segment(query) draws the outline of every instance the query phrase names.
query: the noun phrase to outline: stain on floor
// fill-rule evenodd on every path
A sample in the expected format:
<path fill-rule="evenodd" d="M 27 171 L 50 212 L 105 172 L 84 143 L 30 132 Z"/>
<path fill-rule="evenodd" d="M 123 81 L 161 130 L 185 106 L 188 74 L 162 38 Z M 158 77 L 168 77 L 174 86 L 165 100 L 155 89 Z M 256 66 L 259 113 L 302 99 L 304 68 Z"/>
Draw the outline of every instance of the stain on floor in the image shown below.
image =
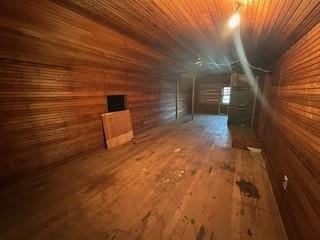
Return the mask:
<path fill-rule="evenodd" d="M 259 199 L 261 195 L 260 194 L 258 189 L 255 185 L 250 182 L 247 181 L 243 179 L 239 180 L 241 181 L 236 181 L 236 183 L 242 193 L 244 193 L 244 195 L 248 197 L 252 197 L 258 199 Z"/>
<path fill-rule="evenodd" d="M 203 240 L 205 236 L 206 232 L 206 230 L 204 226 L 202 225 L 199 230 L 196 237 L 196 240 Z"/>
<path fill-rule="evenodd" d="M 219 166 L 220 169 L 232 172 L 235 172 L 235 166 L 233 166 L 223 162 L 223 164 L 222 162 Z"/>
<path fill-rule="evenodd" d="M 143 217 L 142 221 L 144 222 L 147 221 L 147 220 L 150 216 L 151 215 L 151 211 L 150 211 Z"/>
<path fill-rule="evenodd" d="M 194 168 L 191 172 L 191 176 L 194 176 L 197 172 L 196 168 L 195 170 Z"/>

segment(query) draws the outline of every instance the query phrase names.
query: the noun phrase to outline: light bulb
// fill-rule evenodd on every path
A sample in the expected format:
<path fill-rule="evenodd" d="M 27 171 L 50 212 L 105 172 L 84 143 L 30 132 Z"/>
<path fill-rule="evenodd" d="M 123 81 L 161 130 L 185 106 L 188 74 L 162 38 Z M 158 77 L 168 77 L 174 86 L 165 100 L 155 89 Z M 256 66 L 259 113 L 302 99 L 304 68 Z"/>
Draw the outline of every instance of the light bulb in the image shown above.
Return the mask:
<path fill-rule="evenodd" d="M 233 14 L 230 19 L 228 23 L 228 24 L 230 28 L 234 28 L 238 26 L 240 22 L 240 14 L 237 12 Z"/>

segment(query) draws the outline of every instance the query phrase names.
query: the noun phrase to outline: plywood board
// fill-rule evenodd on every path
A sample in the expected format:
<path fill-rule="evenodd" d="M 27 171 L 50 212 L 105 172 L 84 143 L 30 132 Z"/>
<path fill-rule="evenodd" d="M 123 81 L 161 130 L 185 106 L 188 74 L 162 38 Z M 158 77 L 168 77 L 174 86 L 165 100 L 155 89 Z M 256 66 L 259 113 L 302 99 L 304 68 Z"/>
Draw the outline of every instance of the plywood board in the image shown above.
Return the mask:
<path fill-rule="evenodd" d="M 130 111 L 128 110 L 122 110 L 124 111 L 120 111 L 102 114 L 103 126 L 105 135 L 106 145 L 108 149 L 110 149 L 118 146 L 128 142 L 133 138 L 133 133 L 131 119 Z"/>

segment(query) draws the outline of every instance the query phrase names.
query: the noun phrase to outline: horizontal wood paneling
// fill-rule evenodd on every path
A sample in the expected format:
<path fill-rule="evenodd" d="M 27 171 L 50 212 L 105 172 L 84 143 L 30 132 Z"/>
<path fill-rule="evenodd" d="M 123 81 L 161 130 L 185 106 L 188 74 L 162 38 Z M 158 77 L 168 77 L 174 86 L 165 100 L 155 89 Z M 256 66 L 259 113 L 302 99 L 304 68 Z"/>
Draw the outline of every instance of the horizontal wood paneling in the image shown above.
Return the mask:
<path fill-rule="evenodd" d="M 219 104 L 221 100 L 222 88 L 225 86 L 230 86 L 230 74 L 225 74 L 221 75 L 211 75 L 207 76 L 205 75 L 196 81 L 196 91 L 195 104 L 197 113 L 212 114 L 218 114 Z M 227 113 L 227 105 L 221 105 L 221 112 Z"/>
<path fill-rule="evenodd" d="M 164 72 L 156 67 L 159 59 L 166 58 L 160 53 L 106 27 L 51 2 L 42 1 L 2 1 L 0 11 L 0 42 L 0 110 L 1 120 L 0 125 L 1 137 L 0 186 L 15 182 L 37 172 L 59 165 L 76 158 L 87 152 L 104 147 L 101 114 L 107 111 L 106 96 L 113 94 L 126 94 L 128 101 L 128 107 L 131 111 L 134 131 L 138 132 L 175 119 L 175 83 L 166 77 Z"/>
<path fill-rule="evenodd" d="M 264 108 L 262 112 L 268 115 L 268 121 L 265 128 L 264 137 L 264 147 L 268 161 L 269 171 L 275 194 L 288 233 L 289 239 L 320 239 L 320 233 L 320 121 L 320 24 L 318 24 L 310 31 L 296 44 L 285 53 L 276 64 L 276 68 L 273 74 L 267 95 L 270 103 L 270 109 Z M 289 177 L 288 186 L 286 192 L 282 188 L 282 180 L 285 174 Z"/>
<path fill-rule="evenodd" d="M 51 0 L 56 3 L 79 13 L 101 24 L 112 28 L 142 43 L 160 51 L 170 58 L 160 62 L 171 71 L 178 72 L 182 69 L 189 70 L 194 66 L 194 62 L 199 56 L 204 60 L 201 71 L 215 73 L 213 74 L 231 72 L 230 63 L 239 58 L 233 48 L 232 30 L 226 25 L 236 8 L 237 4 L 241 3 L 240 13 L 241 17 L 241 34 L 248 57 L 252 63 L 269 65 L 310 29 L 320 20 L 320 5 L 319 0 L 195 0 L 137 0 L 133 1 L 127 0 L 110 0 L 106 1 L 96 0 Z"/>
<path fill-rule="evenodd" d="M 178 106 L 177 104 L 178 112 L 178 118 L 180 118 L 191 117 L 192 107 L 192 80 L 194 72 L 183 79 L 182 80 L 178 80 L 179 83 L 178 84 L 179 89 L 178 94 Z"/>

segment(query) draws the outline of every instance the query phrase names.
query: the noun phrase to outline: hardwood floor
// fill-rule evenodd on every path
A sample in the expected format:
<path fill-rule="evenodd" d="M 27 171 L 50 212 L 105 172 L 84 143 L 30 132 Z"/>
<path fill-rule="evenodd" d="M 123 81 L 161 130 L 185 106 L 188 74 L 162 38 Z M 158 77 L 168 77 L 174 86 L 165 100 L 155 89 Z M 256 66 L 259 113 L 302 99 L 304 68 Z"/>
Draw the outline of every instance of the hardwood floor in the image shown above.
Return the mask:
<path fill-rule="evenodd" d="M 264 162 L 260 154 L 231 148 L 231 136 L 226 125 L 226 118 L 222 116 L 197 116 L 195 122 L 175 123 L 137 135 L 131 144 L 108 151 L 100 151 L 36 177 L 1 190 L 0 195 L 1 202 L 0 239 L 174 239 L 223 239 L 286 239 L 278 209 L 275 203 Z"/>

